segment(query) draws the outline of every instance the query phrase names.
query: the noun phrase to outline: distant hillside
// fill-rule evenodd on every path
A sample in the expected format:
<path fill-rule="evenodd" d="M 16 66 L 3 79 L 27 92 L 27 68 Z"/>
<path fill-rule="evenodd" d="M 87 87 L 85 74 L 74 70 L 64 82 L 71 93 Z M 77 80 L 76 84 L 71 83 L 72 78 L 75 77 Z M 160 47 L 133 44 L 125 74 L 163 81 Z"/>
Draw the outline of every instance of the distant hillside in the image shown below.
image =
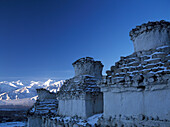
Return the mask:
<path fill-rule="evenodd" d="M 55 92 L 59 91 L 61 86 L 63 85 L 64 81 L 65 80 L 58 81 L 52 80 L 50 79 L 44 82 L 38 81 L 31 81 L 28 85 L 24 85 L 20 80 L 16 81 L 8 82 L 9 81 L 4 81 L 0 82 L 0 108 L 3 108 L 4 106 L 5 105 L 10 107 L 21 106 L 27 106 L 25 107 L 32 105 L 35 101 L 37 99 L 37 95 L 36 90 L 38 88 L 44 88 L 50 90 L 51 92 Z"/>

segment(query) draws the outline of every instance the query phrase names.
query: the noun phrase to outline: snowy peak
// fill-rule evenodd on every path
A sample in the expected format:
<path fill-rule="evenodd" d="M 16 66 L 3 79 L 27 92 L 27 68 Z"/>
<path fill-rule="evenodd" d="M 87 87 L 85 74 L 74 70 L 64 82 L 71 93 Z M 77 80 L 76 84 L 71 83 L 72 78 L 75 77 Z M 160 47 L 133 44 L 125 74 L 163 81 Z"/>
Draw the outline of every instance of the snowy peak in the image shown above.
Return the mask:
<path fill-rule="evenodd" d="M 23 83 L 19 81 L 13 82 L 15 81 L 10 82 L 6 81 L 1 81 L 0 84 L 0 94 L 4 93 L 5 92 L 12 91 L 17 89 L 23 87 Z"/>
<path fill-rule="evenodd" d="M 44 88 L 50 91 L 51 92 L 55 92 L 59 91 L 61 86 L 63 85 L 64 81 L 64 80 L 59 81 L 55 81 L 55 80 L 50 79 L 44 82 L 40 81 L 31 81 L 29 85 L 24 85 L 20 80 L 16 81 L 8 82 L 9 81 L 4 81 L 0 82 L 0 100 L 11 100 L 15 99 L 16 100 L 20 99 L 29 98 L 32 100 L 36 100 L 37 98 L 37 94 L 36 89 L 40 88 Z"/>
<path fill-rule="evenodd" d="M 55 81 L 50 79 L 48 80 L 44 83 L 44 85 L 49 86 L 50 86 L 51 83 Z"/>
<path fill-rule="evenodd" d="M 12 81 L 12 83 L 18 86 L 23 86 L 24 84 L 19 80 L 17 81 Z"/>

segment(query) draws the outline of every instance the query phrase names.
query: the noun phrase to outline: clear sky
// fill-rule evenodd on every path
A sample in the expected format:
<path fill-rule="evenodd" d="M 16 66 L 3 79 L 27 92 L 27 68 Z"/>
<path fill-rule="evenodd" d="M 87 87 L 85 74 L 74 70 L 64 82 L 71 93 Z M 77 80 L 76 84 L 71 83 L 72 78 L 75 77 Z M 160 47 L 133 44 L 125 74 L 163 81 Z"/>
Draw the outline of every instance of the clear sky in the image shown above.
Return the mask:
<path fill-rule="evenodd" d="M 137 25 L 140 25 L 149 21 L 163 20 L 170 21 L 170 0 L 0 0 L 0 81 L 5 80 L 45 80 L 49 78 L 55 79 L 57 80 L 70 78 L 74 76 L 74 71 L 72 64 L 74 61 L 82 57 L 88 56 L 92 57 L 96 60 L 100 60 L 104 65 L 103 75 L 121 56 L 130 55 L 133 51 L 133 44 L 129 36 L 129 31 Z"/>

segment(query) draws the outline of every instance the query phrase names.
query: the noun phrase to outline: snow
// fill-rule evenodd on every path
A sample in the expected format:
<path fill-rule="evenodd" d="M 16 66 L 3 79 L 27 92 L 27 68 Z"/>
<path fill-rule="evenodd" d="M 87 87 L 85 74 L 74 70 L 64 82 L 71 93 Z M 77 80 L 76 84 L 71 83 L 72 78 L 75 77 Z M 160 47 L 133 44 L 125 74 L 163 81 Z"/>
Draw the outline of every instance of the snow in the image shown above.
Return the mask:
<path fill-rule="evenodd" d="M 93 127 L 94 127 L 95 123 L 96 125 L 98 120 L 103 114 L 102 113 L 100 114 L 96 114 L 92 116 L 87 119 L 87 123 L 89 124 Z M 84 122 L 85 121 L 80 119 L 78 123 L 76 124 L 86 126 L 86 123 Z"/>
<path fill-rule="evenodd" d="M 160 60 L 160 58 L 151 58 L 143 61 L 148 61 L 146 62 L 150 61 L 155 60 Z"/>
<path fill-rule="evenodd" d="M 75 122 L 79 125 L 85 126 L 84 127 L 88 124 L 87 123 L 91 125 L 93 127 L 94 127 L 95 123 L 96 125 L 98 120 L 103 114 L 102 113 L 100 114 L 96 114 L 88 118 L 87 119 L 87 120 L 82 119 L 78 119 L 69 117 L 60 118 L 62 117 L 54 117 L 50 119 L 54 119 L 52 120 L 57 119 L 57 121 L 60 120 L 58 121 L 62 121 L 62 120 L 66 123 L 72 120 L 77 121 Z"/>
<path fill-rule="evenodd" d="M 49 86 L 52 81 L 53 83 L 53 80 L 49 79 L 44 83 L 44 85 Z"/>
<path fill-rule="evenodd" d="M 169 45 L 164 45 L 166 46 L 162 46 L 155 49 L 161 49 L 165 48 L 170 47 Z"/>
<path fill-rule="evenodd" d="M 151 55 L 158 54 L 166 54 L 163 52 L 155 52 Z"/>
<path fill-rule="evenodd" d="M 96 76 L 88 75 L 83 75 L 81 76 L 88 77 L 94 77 Z"/>
<path fill-rule="evenodd" d="M 10 96 L 9 98 L 8 94 L 6 94 L 6 100 L 10 100 Z"/>
<path fill-rule="evenodd" d="M 102 112 L 101 114 L 97 114 L 92 116 L 87 119 L 87 122 L 93 126 L 97 123 L 98 119 L 102 116 Z"/>
<path fill-rule="evenodd" d="M 24 122 L 7 122 L 5 123 L 0 123 L 0 127 L 25 127 L 26 125 L 26 123 Z"/>
<path fill-rule="evenodd" d="M 124 79 L 124 77 L 113 77 L 113 79 Z"/>
<path fill-rule="evenodd" d="M 11 83 L 8 84 L 13 87 L 17 87 L 17 86 Z"/>
<path fill-rule="evenodd" d="M 38 99 L 38 95 L 33 97 L 32 96 L 31 100 L 37 100 Z"/>
<path fill-rule="evenodd" d="M 31 81 L 30 84 L 22 84 L 22 82 L 20 80 L 16 81 L 10 81 L 12 82 L 4 81 L 0 81 L 0 100 L 8 100 L 12 99 L 11 100 L 15 99 L 16 101 L 16 96 L 18 100 L 19 99 L 29 98 L 33 100 L 36 100 L 37 96 L 36 98 L 37 94 L 36 89 L 40 88 L 44 88 L 52 92 L 56 92 L 55 93 L 61 89 L 59 88 L 63 85 L 64 81 L 65 80 L 58 81 L 52 80 L 50 79 L 44 82 L 38 81 Z"/>
<path fill-rule="evenodd" d="M 35 82 L 36 81 L 31 81 L 30 87 L 31 86 L 32 86 L 40 84 L 40 82 L 39 81 Z"/>
<path fill-rule="evenodd" d="M 23 86 L 23 83 L 19 80 L 17 81 L 12 81 L 13 84 L 14 82 L 14 84 Z"/>
<path fill-rule="evenodd" d="M 56 89 L 58 90 L 55 89 L 53 89 L 49 91 L 55 93 L 60 90 Z"/>

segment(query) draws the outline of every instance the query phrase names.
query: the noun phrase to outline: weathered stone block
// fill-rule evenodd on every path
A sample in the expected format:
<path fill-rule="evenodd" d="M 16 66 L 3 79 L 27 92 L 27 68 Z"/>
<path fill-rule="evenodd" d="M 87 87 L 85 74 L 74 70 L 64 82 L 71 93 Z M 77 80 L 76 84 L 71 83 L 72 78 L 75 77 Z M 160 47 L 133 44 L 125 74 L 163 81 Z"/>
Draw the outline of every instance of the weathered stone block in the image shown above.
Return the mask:
<path fill-rule="evenodd" d="M 167 56 L 162 58 L 161 57 L 161 62 L 168 62 L 166 61 L 170 60 L 170 55 Z"/>
<path fill-rule="evenodd" d="M 153 59 L 149 60 L 148 59 L 147 64 L 150 64 L 155 63 L 155 64 L 160 62 L 162 60 L 160 58 L 157 58 Z"/>
<path fill-rule="evenodd" d="M 114 73 L 115 69 L 117 69 L 116 66 L 111 66 L 111 71 L 113 71 Z"/>
<path fill-rule="evenodd" d="M 141 56 L 141 61 L 143 61 L 151 58 L 148 56 L 143 56 L 142 58 Z"/>
<path fill-rule="evenodd" d="M 164 53 L 160 54 L 154 54 L 153 53 L 152 58 L 159 58 L 166 57 L 168 55 L 166 54 L 162 54 Z"/>
<path fill-rule="evenodd" d="M 112 75 L 112 71 L 107 70 L 106 73 L 109 77 L 110 76 Z"/>
<path fill-rule="evenodd" d="M 143 68 L 146 69 L 150 69 L 156 66 L 153 64 L 149 64 L 151 65 L 147 65 Z"/>
<path fill-rule="evenodd" d="M 168 61 L 164 63 L 165 68 L 166 67 L 170 67 L 170 61 Z"/>
<path fill-rule="evenodd" d="M 38 97 L 40 101 L 44 101 L 46 99 L 56 99 L 56 94 L 49 91 L 43 88 L 39 88 L 41 89 L 37 89 L 37 91 Z"/>
<path fill-rule="evenodd" d="M 94 59 L 90 57 L 87 57 L 79 59 L 72 64 L 75 70 L 75 76 L 85 75 L 89 75 L 94 76 L 97 78 L 101 78 L 102 76 L 102 72 L 103 66 L 101 62 L 99 61 L 94 61 Z"/>

